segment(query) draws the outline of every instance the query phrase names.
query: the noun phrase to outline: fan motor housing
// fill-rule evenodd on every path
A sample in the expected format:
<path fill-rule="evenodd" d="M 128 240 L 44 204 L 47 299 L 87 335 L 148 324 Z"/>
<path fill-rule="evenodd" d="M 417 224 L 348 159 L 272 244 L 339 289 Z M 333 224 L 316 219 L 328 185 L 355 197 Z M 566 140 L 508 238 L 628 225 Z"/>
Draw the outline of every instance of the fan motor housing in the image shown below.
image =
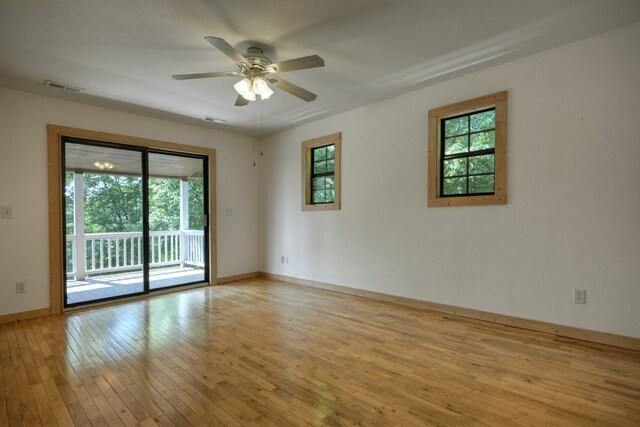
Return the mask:
<path fill-rule="evenodd" d="M 268 66 L 271 62 L 263 53 L 262 49 L 255 47 L 249 47 L 246 54 L 244 56 L 249 62 L 247 69 L 242 66 L 246 64 L 239 64 L 240 69 L 244 73 L 250 73 L 254 75 L 259 75 L 269 71 Z"/>

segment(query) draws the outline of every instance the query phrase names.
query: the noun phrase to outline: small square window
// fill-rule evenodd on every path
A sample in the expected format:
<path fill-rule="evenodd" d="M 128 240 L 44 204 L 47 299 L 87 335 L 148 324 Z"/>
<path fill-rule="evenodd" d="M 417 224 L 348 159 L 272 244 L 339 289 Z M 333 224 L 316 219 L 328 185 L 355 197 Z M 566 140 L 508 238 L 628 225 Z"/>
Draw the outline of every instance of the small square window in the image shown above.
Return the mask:
<path fill-rule="evenodd" d="M 303 189 L 302 193 L 303 201 L 302 210 L 339 210 L 340 182 L 340 152 L 341 134 L 337 133 L 327 136 L 313 139 L 302 143 L 302 163 Z"/>
<path fill-rule="evenodd" d="M 434 109 L 429 111 L 428 180 L 428 206 L 448 206 L 506 204 L 506 114 L 507 92 L 502 92 Z"/>

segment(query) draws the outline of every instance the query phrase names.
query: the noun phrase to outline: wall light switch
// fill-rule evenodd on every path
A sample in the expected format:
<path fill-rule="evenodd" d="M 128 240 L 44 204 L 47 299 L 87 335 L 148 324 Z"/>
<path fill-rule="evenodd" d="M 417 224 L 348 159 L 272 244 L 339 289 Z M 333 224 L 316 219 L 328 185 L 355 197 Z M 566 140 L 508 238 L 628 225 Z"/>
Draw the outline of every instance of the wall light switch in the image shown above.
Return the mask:
<path fill-rule="evenodd" d="M 9 219 L 13 218 L 12 209 L 12 207 L 10 206 L 3 206 L 0 208 L 1 218 L 4 219 Z"/>

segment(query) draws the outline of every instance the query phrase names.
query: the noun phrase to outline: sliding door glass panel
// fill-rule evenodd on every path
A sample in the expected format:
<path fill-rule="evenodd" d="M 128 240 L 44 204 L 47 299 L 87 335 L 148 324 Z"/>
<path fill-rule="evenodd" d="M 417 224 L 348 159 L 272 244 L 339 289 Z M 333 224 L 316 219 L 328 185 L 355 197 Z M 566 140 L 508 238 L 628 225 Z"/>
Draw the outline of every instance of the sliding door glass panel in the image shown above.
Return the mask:
<path fill-rule="evenodd" d="M 206 201 L 204 188 L 205 170 L 205 162 L 203 158 L 164 154 L 151 152 L 148 159 L 149 181 L 149 252 L 150 282 L 148 287 L 152 290 L 196 283 L 206 281 L 207 264 L 208 258 L 205 248 L 205 237 Z"/>
<path fill-rule="evenodd" d="M 65 203 L 66 265 L 65 305 L 70 306 L 144 292 L 143 266 L 144 262 L 143 223 L 143 171 L 142 152 L 81 143 L 64 142 L 65 183 Z"/>

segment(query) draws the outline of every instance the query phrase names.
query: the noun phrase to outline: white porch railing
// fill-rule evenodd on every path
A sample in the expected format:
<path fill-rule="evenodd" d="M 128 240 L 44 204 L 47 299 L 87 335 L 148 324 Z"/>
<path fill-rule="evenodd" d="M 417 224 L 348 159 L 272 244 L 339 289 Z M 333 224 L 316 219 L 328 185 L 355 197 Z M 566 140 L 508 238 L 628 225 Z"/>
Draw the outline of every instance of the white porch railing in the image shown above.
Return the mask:
<path fill-rule="evenodd" d="M 79 239 L 75 234 L 66 236 L 67 246 L 67 275 L 81 279 L 87 274 L 118 272 L 142 268 L 143 256 L 142 232 L 129 232 L 127 233 L 94 233 L 86 234 Z M 149 233 L 149 255 L 150 267 L 155 267 L 176 265 L 185 266 L 204 267 L 204 232 L 200 230 L 186 230 L 184 231 L 155 231 Z M 78 251 L 77 244 L 83 241 L 85 249 L 83 258 L 86 262 L 77 262 L 82 251 Z"/>
<path fill-rule="evenodd" d="M 203 267 L 205 266 L 204 250 L 204 232 L 200 230 L 185 230 L 182 234 L 183 242 L 182 247 L 185 251 L 185 256 L 184 263 L 192 266 Z"/>

